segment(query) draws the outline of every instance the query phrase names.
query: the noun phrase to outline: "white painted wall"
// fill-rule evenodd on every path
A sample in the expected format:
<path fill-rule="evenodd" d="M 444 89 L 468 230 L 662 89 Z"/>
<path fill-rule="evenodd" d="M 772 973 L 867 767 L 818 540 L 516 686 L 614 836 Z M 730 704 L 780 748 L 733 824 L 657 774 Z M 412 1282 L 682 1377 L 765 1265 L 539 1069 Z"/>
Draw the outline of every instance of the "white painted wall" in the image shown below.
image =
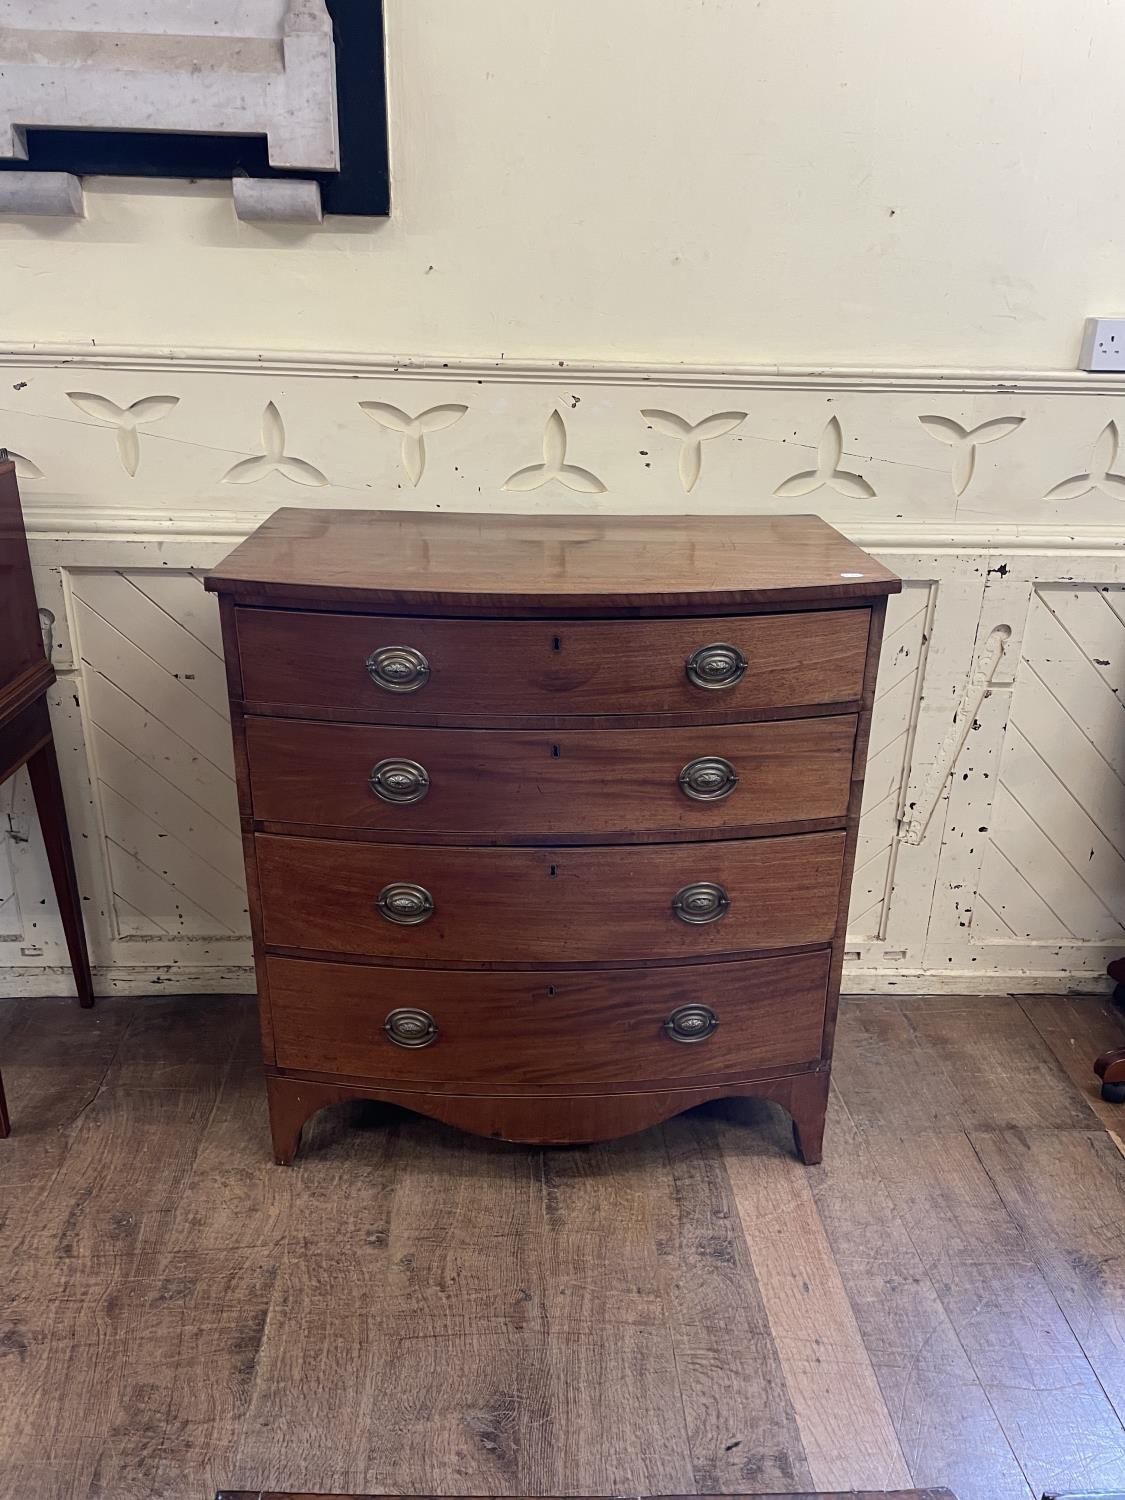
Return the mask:
<path fill-rule="evenodd" d="M 1125 474 L 1120 378 L 1068 374 L 1087 313 L 1125 311 L 1125 250 L 1112 231 L 1125 207 L 1110 73 L 1125 41 L 1125 10 L 1092 0 L 949 0 L 938 12 L 913 0 L 700 0 L 690 5 L 388 0 L 395 205 L 392 220 L 279 231 L 240 224 L 219 186 L 95 184 L 84 224 L 0 224 L 6 343 L 0 350 L 0 440 L 16 450 L 60 682 L 54 709 L 101 983 L 132 990 L 250 986 L 214 612 L 196 577 L 277 504 L 698 513 L 814 509 L 871 548 L 908 580 L 888 624 L 845 981 L 849 987 L 990 989 L 1092 983 L 1125 943 Z M 64 955 L 22 778 L 0 802 L 0 990 L 60 989 Z M 540 460 L 547 421 L 564 426 L 568 457 L 602 487 L 505 489 L 511 474 Z M 653 408 L 690 421 L 731 412 L 702 446 L 697 480 Z M 387 406 L 414 418 L 438 405 L 465 409 L 426 437 L 424 467 Z"/>
<path fill-rule="evenodd" d="M 1119 75 L 1125 48 L 1125 6 L 1099 0 L 806 0 L 387 0 L 394 208 L 390 222 L 344 221 L 307 233 L 238 225 L 227 188 L 97 188 L 88 195 L 89 222 L 43 230 L 0 225 L 5 332 L 11 338 L 450 354 L 805 363 L 910 363 L 1073 368 L 1085 315 L 1125 309 L 1125 175 L 1120 170 Z"/>

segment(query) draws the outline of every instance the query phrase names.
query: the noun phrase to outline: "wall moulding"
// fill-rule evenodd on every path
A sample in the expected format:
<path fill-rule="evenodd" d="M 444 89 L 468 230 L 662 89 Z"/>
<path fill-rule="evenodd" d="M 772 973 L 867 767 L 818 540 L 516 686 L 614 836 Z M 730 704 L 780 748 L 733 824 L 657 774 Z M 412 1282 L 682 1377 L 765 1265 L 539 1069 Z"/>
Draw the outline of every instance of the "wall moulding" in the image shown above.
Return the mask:
<path fill-rule="evenodd" d="M 254 966 L 210 966 L 186 962 L 173 965 L 142 964 L 93 966 L 95 989 L 99 996 L 156 997 L 167 995 L 255 994 Z M 904 994 L 988 995 L 1007 992 L 1012 986 L 1005 977 L 964 969 L 903 969 L 861 968 L 845 962 L 841 992 L 853 996 Z M 70 971 L 64 964 L 45 968 L 0 966 L 0 999 L 52 998 L 69 992 Z M 1020 993 L 1058 993 L 1061 987 L 1058 972 L 1018 972 Z M 1109 993 L 1113 986 L 1108 979 L 1078 975 L 1074 988 L 1081 993 Z"/>
<path fill-rule="evenodd" d="M 1082 396 L 1125 396 L 1125 376 L 1064 370 L 988 369 L 929 366 L 904 367 L 671 364 L 641 361 L 477 359 L 371 353 L 98 345 L 78 343 L 9 343 L 0 345 L 0 366 L 73 366 L 105 370 L 229 372 L 313 377 L 380 376 L 408 379 L 611 385 L 643 383 L 740 389 L 938 392 L 989 394 L 1024 393 Z"/>
<path fill-rule="evenodd" d="M 1125 543 L 1125 517 L 1120 528 L 1021 525 L 1017 523 L 947 528 L 939 524 L 865 525 L 860 521 L 844 525 L 849 537 L 862 547 L 881 552 L 987 553 L 998 565 L 1006 554 L 1078 553 L 1091 556 L 1118 556 Z M 28 536 L 38 542 L 106 538 L 143 542 L 179 537 L 199 538 L 217 545 L 240 542 L 276 509 L 275 505 L 237 511 L 141 509 L 46 504 L 25 499 L 23 507 Z M 396 496 L 395 509 L 428 509 L 419 498 Z M 286 504 L 315 503 L 295 492 L 284 497 Z M 485 503 L 457 508 L 489 509 Z M 614 507 L 605 505 L 602 513 L 611 514 Z M 564 501 L 558 508 L 564 513 L 568 508 Z"/>
<path fill-rule="evenodd" d="M 1113 548 L 1125 533 L 1125 478 L 1118 474 L 1120 377 L 1067 372 L 833 369 L 591 362 L 465 360 L 288 351 L 111 348 L 52 344 L 0 348 L 0 441 L 15 453 L 32 525 L 77 534 L 155 535 L 169 532 L 238 536 L 280 504 L 532 512 L 773 513 L 812 509 L 870 546 Z"/>

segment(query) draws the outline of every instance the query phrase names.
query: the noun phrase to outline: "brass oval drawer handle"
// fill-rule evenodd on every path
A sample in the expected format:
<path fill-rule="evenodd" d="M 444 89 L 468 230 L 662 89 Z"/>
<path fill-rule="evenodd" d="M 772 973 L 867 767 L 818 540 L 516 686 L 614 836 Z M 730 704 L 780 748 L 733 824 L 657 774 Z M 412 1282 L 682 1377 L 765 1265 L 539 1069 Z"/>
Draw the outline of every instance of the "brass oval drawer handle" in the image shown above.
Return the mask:
<path fill-rule="evenodd" d="M 693 685 L 706 689 L 722 689 L 732 687 L 740 681 L 747 671 L 748 663 L 743 653 L 736 647 L 727 643 L 717 642 L 700 647 L 688 658 L 685 667 L 686 675 Z"/>
<path fill-rule="evenodd" d="M 680 920 L 690 924 L 703 924 L 717 921 L 725 915 L 730 906 L 730 898 L 723 886 L 709 882 L 696 882 L 680 889 L 672 900 L 672 907 L 675 914 Z"/>
<path fill-rule="evenodd" d="M 417 649 L 407 646 L 384 646 L 373 651 L 366 660 L 366 669 L 373 682 L 389 692 L 404 693 L 416 691 L 423 687 L 429 679 L 430 667 L 426 657 Z"/>
<path fill-rule="evenodd" d="M 689 1004 L 677 1008 L 668 1017 L 663 1025 L 664 1034 L 671 1040 L 682 1043 L 694 1043 L 704 1041 L 714 1033 L 719 1024 L 719 1017 L 710 1007 L 700 1004 Z"/>
<path fill-rule="evenodd" d="M 410 882 L 394 882 L 381 889 L 376 902 L 377 909 L 386 920 L 399 925 L 417 925 L 430 919 L 435 912 L 435 904 L 431 895 L 424 887 Z"/>
<path fill-rule="evenodd" d="M 729 797 L 739 783 L 738 773 L 730 762 L 721 756 L 698 757 L 683 767 L 678 778 L 679 785 L 684 794 L 691 799 L 703 801 L 716 801 Z"/>
<path fill-rule="evenodd" d="M 385 1018 L 383 1030 L 389 1041 L 400 1047 L 411 1049 L 426 1047 L 437 1039 L 438 1027 L 432 1015 L 427 1011 L 411 1007 L 393 1009 Z"/>
<path fill-rule="evenodd" d="M 424 767 L 415 761 L 403 758 L 387 758 L 374 765 L 369 777 L 369 787 L 374 794 L 385 802 L 402 805 L 414 804 L 424 799 L 430 789 L 430 778 Z"/>

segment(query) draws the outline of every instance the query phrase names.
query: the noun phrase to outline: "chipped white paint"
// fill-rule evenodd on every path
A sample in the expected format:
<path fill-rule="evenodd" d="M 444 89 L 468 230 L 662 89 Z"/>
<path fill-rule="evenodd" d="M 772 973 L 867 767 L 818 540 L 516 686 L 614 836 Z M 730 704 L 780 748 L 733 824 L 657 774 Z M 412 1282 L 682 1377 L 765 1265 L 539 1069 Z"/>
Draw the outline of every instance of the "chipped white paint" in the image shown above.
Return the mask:
<path fill-rule="evenodd" d="M 248 987 L 251 983 L 215 606 L 197 576 L 279 503 L 453 509 L 785 513 L 798 497 L 775 493 L 797 474 L 824 482 L 806 502 L 902 573 L 907 588 L 890 606 L 860 838 L 846 980 L 849 989 L 997 989 L 1097 982 L 1122 916 L 1120 787 L 1125 645 L 1125 509 L 1110 483 L 1058 501 L 1045 498 L 1113 419 L 1115 384 L 1048 373 L 992 377 L 944 372 L 709 370 L 705 367 L 494 365 L 297 355 L 40 349 L 0 352 L 4 383 L 0 435 L 42 473 L 24 486 L 41 604 L 53 614 L 52 654 L 61 677 L 53 703 L 96 964 L 105 983 L 123 989 Z M 31 817 L 18 812 L 0 850 L 0 989 L 56 989 L 65 957 Z M 143 450 L 135 483 L 120 450 L 122 415 L 176 398 L 160 419 L 133 424 Z M 541 432 L 548 412 L 543 463 L 526 464 L 528 437 Z M 1092 470 L 1115 477 L 1107 438 Z M 639 412 L 680 420 L 648 433 Z M 864 476 L 865 488 L 832 485 L 839 475 Z M 720 435 L 706 424 L 746 414 Z M 75 393 L 113 405 L 82 410 Z M 933 415 L 949 424 L 935 442 Z"/>
<path fill-rule="evenodd" d="M 886 940 L 902 829 L 905 818 L 906 779 L 911 763 L 938 593 L 937 582 L 914 578 L 906 580 L 902 593 L 889 599 L 869 748 L 860 835 L 857 847 L 849 922 L 852 939 Z"/>
<path fill-rule="evenodd" d="M 322 0 L 164 0 L 158 5 L 137 4 L 135 0 L 0 0 L 0 67 L 5 85 L 0 96 L 0 158 L 27 159 L 27 128 L 118 129 L 266 136 L 271 165 L 315 171 L 337 170 L 339 162 L 332 25 Z"/>

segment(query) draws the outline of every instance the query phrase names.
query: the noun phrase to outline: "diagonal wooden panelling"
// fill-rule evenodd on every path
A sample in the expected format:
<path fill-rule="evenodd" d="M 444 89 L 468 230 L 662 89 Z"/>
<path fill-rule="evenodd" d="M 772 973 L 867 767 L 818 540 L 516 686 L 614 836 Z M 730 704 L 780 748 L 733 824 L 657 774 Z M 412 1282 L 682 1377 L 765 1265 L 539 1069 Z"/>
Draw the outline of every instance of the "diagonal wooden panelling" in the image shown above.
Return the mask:
<path fill-rule="evenodd" d="M 71 585 L 97 798 L 118 937 L 232 937 L 244 934 L 247 919 L 223 668 L 214 607 L 197 578 L 189 573 L 106 571 L 73 572 Z"/>
<path fill-rule="evenodd" d="M 873 717 L 849 919 L 850 940 L 876 939 L 884 935 L 894 870 L 896 839 L 914 729 L 916 724 L 928 632 L 933 606 L 933 585 L 924 581 L 906 581 L 902 593 L 889 599 Z"/>
<path fill-rule="evenodd" d="M 1125 590 L 1095 585 L 1038 585 L 1030 604 L 992 810 L 990 843 L 983 857 L 973 929 L 974 941 L 1058 943 L 1125 942 Z"/>
<path fill-rule="evenodd" d="M 13 942 L 21 936 L 22 926 L 14 871 L 10 854 L 13 840 L 23 836 L 15 826 L 13 818 L 16 789 L 16 780 L 12 776 L 0 788 L 0 942 Z"/>

